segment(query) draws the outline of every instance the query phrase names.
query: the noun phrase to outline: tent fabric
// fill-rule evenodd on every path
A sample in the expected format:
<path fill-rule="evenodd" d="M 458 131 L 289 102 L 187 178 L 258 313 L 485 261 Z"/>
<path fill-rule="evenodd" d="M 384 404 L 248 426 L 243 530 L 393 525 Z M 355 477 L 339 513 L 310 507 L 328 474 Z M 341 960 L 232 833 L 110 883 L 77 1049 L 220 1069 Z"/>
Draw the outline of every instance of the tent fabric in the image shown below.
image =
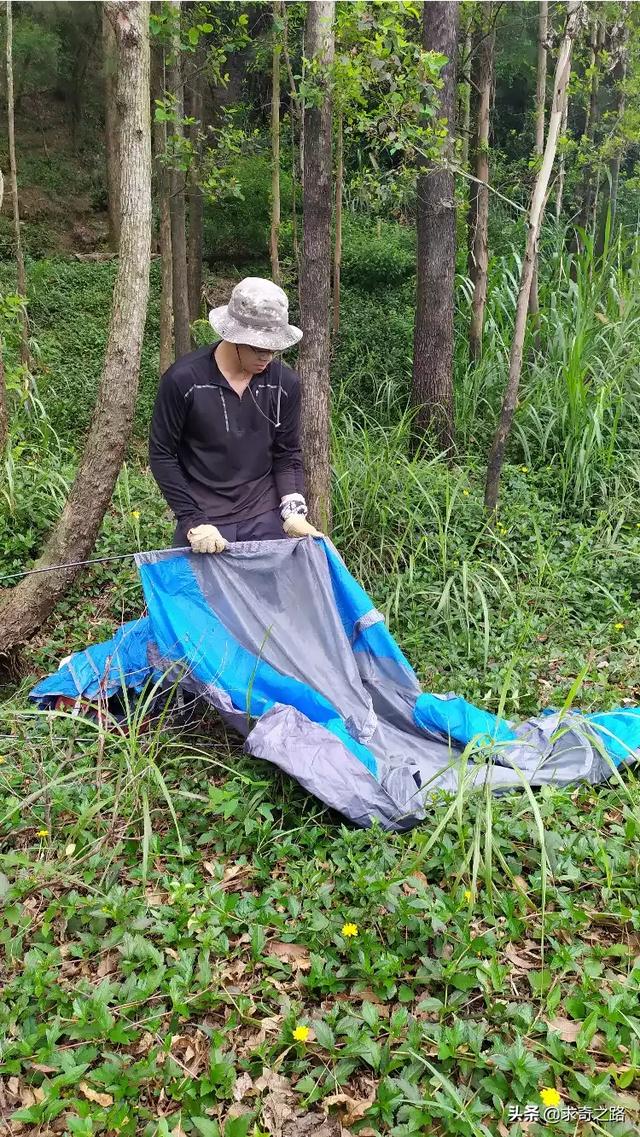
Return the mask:
<path fill-rule="evenodd" d="M 433 793 L 485 787 L 498 791 L 530 785 L 566 785 L 581 780 L 596 783 L 610 777 L 615 763 L 637 757 L 640 750 L 640 712 L 619 711 L 590 717 L 573 712 L 544 714 L 518 725 L 506 721 L 457 697 L 423 694 L 417 677 L 364 590 L 349 573 L 333 545 L 327 539 L 234 543 L 221 555 L 200 556 L 169 550 L 137 554 L 148 617 L 122 626 L 111 641 L 88 648 L 35 687 L 30 696 L 39 706 L 51 706 L 55 696 L 107 697 L 123 687 L 136 691 L 159 678 L 209 702 L 245 737 L 245 751 L 286 771 L 313 795 L 361 826 L 377 820 L 388 829 L 405 829 L 424 819 Z"/>

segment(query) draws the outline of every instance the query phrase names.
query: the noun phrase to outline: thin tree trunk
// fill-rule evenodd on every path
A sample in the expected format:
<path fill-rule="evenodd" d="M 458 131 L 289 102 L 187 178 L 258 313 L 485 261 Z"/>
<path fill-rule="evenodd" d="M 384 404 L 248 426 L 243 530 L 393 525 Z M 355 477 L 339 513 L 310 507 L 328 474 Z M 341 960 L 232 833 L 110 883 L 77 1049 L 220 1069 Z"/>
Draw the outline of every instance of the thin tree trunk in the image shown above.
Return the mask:
<path fill-rule="evenodd" d="M 201 157 L 201 140 L 203 109 L 202 81 L 199 67 L 200 59 L 196 53 L 192 77 L 191 100 L 191 115 L 195 122 L 190 128 L 193 151 L 193 158 L 189 171 L 189 218 L 187 258 L 189 310 L 190 321 L 194 321 L 199 317 L 202 299 L 204 208 L 203 195 L 199 180 Z"/>
<path fill-rule="evenodd" d="M 9 168 L 13 215 L 15 252 L 17 275 L 17 291 L 24 299 L 27 295 L 25 266 L 21 239 L 15 137 L 13 74 L 13 41 L 12 18 L 12 0 L 6 0 L 6 69 L 9 158 Z M 32 361 L 29 346 L 29 327 L 26 309 L 23 304 L 21 315 L 22 325 L 21 354 L 22 362 L 30 366 Z"/>
<path fill-rule="evenodd" d="M 560 154 L 555 205 L 555 217 L 557 222 L 560 222 L 562 211 L 565 176 L 565 170 L 566 162 L 564 148 Z M 564 105 L 560 131 L 560 137 L 566 135 L 567 128 L 569 101 L 569 92 L 567 92 Z"/>
<path fill-rule="evenodd" d="M 586 115 L 584 133 L 586 152 L 582 186 L 580 215 L 578 225 L 587 232 L 591 227 L 594 220 L 595 199 L 593 151 L 596 131 L 600 117 L 598 94 L 599 94 L 599 65 L 601 52 L 604 45 L 605 24 L 596 18 L 592 31 L 590 63 L 591 81 L 589 102 Z"/>
<path fill-rule="evenodd" d="M 288 18 L 285 0 L 281 0 L 281 14 L 283 22 L 283 43 L 282 48 L 288 74 L 290 94 L 291 148 L 292 194 L 292 250 L 299 275 L 300 267 L 298 232 L 297 201 L 297 190 L 298 184 L 301 179 L 301 166 L 299 179 L 298 174 L 298 160 L 301 156 L 302 151 L 296 145 L 296 138 L 295 127 L 297 118 L 300 125 L 300 140 L 302 136 L 302 111 L 293 73 L 288 47 Z"/>
<path fill-rule="evenodd" d="M 169 177 L 172 262 L 172 287 L 175 355 L 177 359 L 191 350 L 191 340 L 189 318 L 189 294 L 187 260 L 185 182 L 185 174 L 172 164 Z M 179 31 L 175 31 L 171 48 L 171 64 L 168 69 L 169 89 L 175 97 L 176 121 L 173 125 L 173 132 L 179 142 L 184 136 L 184 86 Z M 169 0 L 169 5 L 178 29 L 181 13 L 181 0 Z"/>
<path fill-rule="evenodd" d="M 117 53 L 117 41 L 105 4 L 102 6 L 102 30 L 104 81 L 106 179 L 109 229 L 109 239 L 112 249 L 117 253 L 119 245 L 120 221 L 120 156 L 118 150 L 117 131 L 118 109 L 116 105 L 116 95 L 118 64 Z"/>
<path fill-rule="evenodd" d="M 607 230 L 613 235 L 616 212 L 621 161 L 624 143 L 619 136 L 616 140 L 614 152 L 609 162 L 609 192 L 602 210 L 598 234 L 596 252 L 600 257 L 605 249 Z M 629 19 L 628 2 L 622 4 L 622 12 L 620 30 L 620 40 L 613 75 L 616 92 L 616 122 L 619 129 L 625 112 L 626 98 L 625 84 L 628 63 Z M 594 204 L 594 215 L 597 208 Z"/>
<path fill-rule="evenodd" d="M 534 153 L 537 158 L 541 158 L 544 150 L 546 88 L 547 66 L 548 6 L 547 0 L 539 0 L 538 11 L 538 37 L 535 118 L 535 130 Z M 538 274 L 536 257 L 534 264 L 528 307 L 529 312 L 535 322 L 537 336 L 539 328 Z"/>
<path fill-rule="evenodd" d="M 169 193 L 169 174 L 165 160 L 167 148 L 167 127 L 165 121 L 157 121 L 153 118 L 153 143 L 159 216 L 158 245 L 161 262 L 160 318 L 159 337 L 159 371 L 161 376 L 173 362 L 173 329 L 171 227 Z M 165 50 L 162 43 L 157 43 L 154 51 L 153 86 L 154 108 L 156 99 L 160 100 L 164 98 L 166 88 L 165 73 Z M 154 0 L 155 11 L 161 8 L 161 0 Z"/>
<path fill-rule="evenodd" d="M 507 444 L 517 404 L 529 296 L 545 202 L 555 156 L 571 68 L 571 52 L 579 21 L 581 0 L 569 0 L 567 7 L 567 22 L 556 65 L 553 98 L 542 164 L 536 176 L 529 212 L 526 248 L 522 267 L 509 367 L 509 375 L 499 420 L 489 456 L 485 494 L 485 507 L 492 513 L 497 509 L 501 473 Z"/>
<path fill-rule="evenodd" d="M 272 58 L 271 124 L 272 162 L 272 187 L 270 249 L 271 271 L 272 279 L 278 284 L 282 283 L 279 262 L 279 235 L 281 219 L 280 188 L 280 59 L 281 47 L 277 37 L 277 21 L 280 16 L 281 5 L 279 0 L 274 0 L 273 7 L 274 40 Z"/>
<path fill-rule="evenodd" d="M 340 300 L 341 278 L 342 242 L 342 206 L 344 170 L 343 165 L 343 117 L 341 111 L 337 117 L 336 142 L 335 208 L 334 235 L 333 288 L 333 308 L 332 331 L 334 337 L 338 335 L 340 324 Z"/>
<path fill-rule="evenodd" d="M 474 175 L 477 180 L 471 183 L 471 197 L 474 202 L 473 215 L 475 223 L 471 238 L 470 259 L 473 288 L 472 309 L 469 333 L 469 352 L 471 360 L 476 360 L 481 356 L 484 319 L 487 293 L 488 259 L 489 181 L 489 144 L 490 106 L 493 75 L 495 40 L 492 5 L 485 5 L 490 30 L 480 27 L 480 36 L 474 53 L 472 86 L 476 100 L 474 151 Z"/>
<path fill-rule="evenodd" d="M 306 36 L 307 57 L 320 65 L 320 73 L 314 80 L 327 86 L 322 106 L 305 106 L 304 113 L 303 217 L 303 252 L 300 275 L 300 310 L 304 334 L 299 353 L 299 368 L 302 384 L 302 443 L 308 501 L 311 519 L 328 533 L 331 523 L 329 420 L 330 412 L 330 387 L 329 376 L 330 354 L 332 115 L 330 88 L 322 72 L 332 64 L 334 52 L 335 0 L 316 0 L 307 7 Z"/>
<path fill-rule="evenodd" d="M 465 32 L 463 47 L 462 76 L 461 111 L 461 163 L 463 171 L 467 169 L 469 161 L 471 119 L 471 65 L 472 43 L 472 19 L 470 16 Z"/>
<path fill-rule="evenodd" d="M 60 518 L 50 535 L 38 567 L 82 560 L 90 555 L 111 497 L 123 459 L 134 416 L 148 294 L 151 221 L 151 184 L 149 90 L 149 4 L 140 0 L 116 1 L 105 5 L 119 44 L 118 100 L 120 152 L 122 156 L 120 255 L 103 372 L 91 426 L 75 480 Z M 0 609 L 0 650 L 6 653 L 33 636 L 79 572 L 77 568 L 29 576 L 8 593 Z"/>
<path fill-rule="evenodd" d="M 453 372 L 453 333 L 456 224 L 454 174 L 443 166 L 423 169 L 418 178 L 417 201 L 417 284 L 412 395 L 412 402 L 417 411 L 415 419 L 415 436 L 418 443 L 427 433 L 432 433 L 439 447 L 451 457 L 454 447 Z M 440 116 L 446 120 L 448 135 L 445 151 L 446 160 L 452 158 L 455 133 L 456 60 L 458 3 L 444 0 L 433 0 L 423 6 L 423 45 L 426 50 L 445 55 L 448 60 L 441 73 L 444 85 L 440 94 Z"/>

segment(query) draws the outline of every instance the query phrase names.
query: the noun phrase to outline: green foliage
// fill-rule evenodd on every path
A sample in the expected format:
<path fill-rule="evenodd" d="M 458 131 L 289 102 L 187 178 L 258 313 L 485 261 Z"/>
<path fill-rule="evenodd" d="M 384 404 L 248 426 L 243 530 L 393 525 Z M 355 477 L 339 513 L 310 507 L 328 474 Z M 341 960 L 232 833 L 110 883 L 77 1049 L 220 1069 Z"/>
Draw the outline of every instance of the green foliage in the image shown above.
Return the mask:
<path fill-rule="evenodd" d="M 239 157 L 229 163 L 228 175 L 237 188 L 234 196 L 227 200 L 219 200 L 213 205 L 209 203 L 205 204 L 204 225 L 204 256 L 208 262 L 218 261 L 235 263 L 262 258 L 267 254 L 270 228 L 271 168 L 270 159 L 257 153 L 250 157 Z M 284 215 L 291 209 L 291 178 L 288 171 L 281 170 L 281 206 Z"/>
<path fill-rule="evenodd" d="M 50 90 L 56 84 L 61 48 L 61 40 L 57 31 L 51 28 L 46 28 L 34 22 L 28 14 L 21 15 L 13 23 L 14 98 L 18 110 L 22 98 Z"/>

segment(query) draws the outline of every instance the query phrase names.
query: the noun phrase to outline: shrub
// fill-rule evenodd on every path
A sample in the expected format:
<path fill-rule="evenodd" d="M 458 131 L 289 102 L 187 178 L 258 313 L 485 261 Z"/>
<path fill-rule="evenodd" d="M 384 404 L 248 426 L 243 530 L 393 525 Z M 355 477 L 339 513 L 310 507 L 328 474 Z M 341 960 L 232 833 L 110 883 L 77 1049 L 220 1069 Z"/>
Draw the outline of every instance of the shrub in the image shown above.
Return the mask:
<path fill-rule="evenodd" d="M 233 197 L 213 205 L 205 204 L 203 254 L 206 261 L 243 261 L 267 255 L 271 217 L 271 164 L 266 156 L 256 155 L 237 159 L 230 168 L 230 177 L 237 181 L 241 196 Z M 281 171 L 281 207 L 283 216 L 288 215 L 291 207 L 291 178 L 287 171 Z"/>

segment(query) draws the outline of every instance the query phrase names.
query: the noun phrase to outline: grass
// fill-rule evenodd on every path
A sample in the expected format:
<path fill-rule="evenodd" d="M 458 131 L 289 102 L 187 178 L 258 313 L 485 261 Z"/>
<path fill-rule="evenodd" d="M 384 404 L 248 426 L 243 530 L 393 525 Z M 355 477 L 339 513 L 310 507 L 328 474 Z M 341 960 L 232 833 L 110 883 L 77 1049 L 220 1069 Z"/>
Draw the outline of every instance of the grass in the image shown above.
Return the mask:
<path fill-rule="evenodd" d="M 152 731 L 109 732 L 76 719 L 28 712 L 25 696 L 31 681 L 69 652 L 112 634 L 114 622 L 139 615 L 142 600 L 134 566 L 123 562 L 87 569 L 29 651 L 23 688 L 5 692 L 0 737 L 0 890 L 3 987 L 0 1002 L 2 1110 L 10 1132 L 228 1137 L 340 1133 L 393 1137 L 603 1133 L 617 1137 L 638 1132 L 640 1072 L 639 794 L 633 768 L 603 787 L 446 797 L 433 803 L 428 823 L 404 836 L 352 830 L 272 768 L 243 756 L 239 743 L 214 722 L 181 731 L 160 720 Z M 482 509 L 483 461 L 504 369 L 515 272 L 512 257 L 494 264 L 487 352 L 476 373 L 458 358 L 461 455 L 454 469 L 408 448 L 405 261 L 400 264 L 394 322 L 373 327 L 358 370 L 358 245 L 344 302 L 350 318 L 337 351 L 333 439 L 336 545 L 385 615 L 428 690 L 457 692 L 508 717 L 528 716 L 544 706 L 604 709 L 640 698 L 638 590 L 640 523 L 634 473 L 637 343 L 634 277 L 617 247 L 602 266 L 567 263 L 551 248 L 543 284 L 545 353 L 529 348 L 523 398 L 496 526 L 487 526 Z M 98 370 L 112 267 L 43 262 L 33 301 L 34 333 L 41 349 L 40 397 L 54 419 L 50 463 L 67 478 Z M 134 443 L 101 533 L 96 556 L 167 545 L 172 524 Z M 17 462 L 12 502 L 3 502 L 5 573 L 36 555 L 56 500 L 46 495 L 46 461 L 39 472 Z M 607 1120 L 522 1121 L 509 1113 L 543 1105 L 541 1090 L 556 1089 L 565 1107 L 614 1110 Z M 152 306 L 139 422 L 146 416 L 155 383 Z M 381 366 L 376 336 L 392 335 L 399 351 Z M 40 454 L 32 417 L 20 441 Z M 362 300 L 363 324 L 374 310 L 368 293 Z"/>

